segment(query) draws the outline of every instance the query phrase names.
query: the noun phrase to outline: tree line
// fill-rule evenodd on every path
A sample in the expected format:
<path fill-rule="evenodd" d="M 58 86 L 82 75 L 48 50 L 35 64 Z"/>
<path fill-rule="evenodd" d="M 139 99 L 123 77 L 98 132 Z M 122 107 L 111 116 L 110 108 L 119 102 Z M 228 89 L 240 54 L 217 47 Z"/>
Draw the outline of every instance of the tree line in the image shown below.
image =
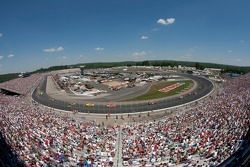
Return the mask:
<path fill-rule="evenodd" d="M 52 66 L 48 68 L 41 68 L 32 72 L 30 72 L 31 74 L 35 73 L 39 73 L 53 71 L 67 69 L 73 68 L 77 68 L 81 66 L 85 66 L 86 69 L 107 68 L 122 66 L 155 66 L 168 67 L 168 66 L 172 67 L 180 65 L 183 66 L 195 67 L 198 69 L 202 70 L 205 68 L 221 68 L 223 73 L 231 73 L 244 74 L 250 72 L 250 67 L 245 67 L 228 65 L 212 63 L 196 62 L 182 61 L 162 60 L 146 60 L 144 61 L 133 61 L 113 62 L 106 62 L 86 63 L 82 63 L 71 65 Z M 18 77 L 18 73 L 13 73 L 9 74 L 4 74 L 0 75 L 0 83 L 9 80 L 13 79 Z"/>

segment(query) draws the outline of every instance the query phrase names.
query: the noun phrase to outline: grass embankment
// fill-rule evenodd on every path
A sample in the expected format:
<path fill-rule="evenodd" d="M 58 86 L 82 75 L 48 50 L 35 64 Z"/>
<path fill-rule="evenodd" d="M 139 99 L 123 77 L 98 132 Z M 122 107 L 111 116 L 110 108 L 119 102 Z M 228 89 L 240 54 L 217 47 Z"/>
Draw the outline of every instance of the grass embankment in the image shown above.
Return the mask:
<path fill-rule="evenodd" d="M 0 83 L 11 80 L 17 78 L 18 78 L 18 73 L 13 73 L 9 74 L 4 74 L 0 75 Z"/>
<path fill-rule="evenodd" d="M 185 80 L 181 81 L 163 81 L 155 84 L 150 87 L 149 91 L 144 94 L 133 98 L 126 101 L 141 100 L 150 100 L 154 99 L 161 98 L 178 94 L 191 88 L 193 85 L 194 84 L 192 80 Z M 168 91 L 170 92 L 163 93 L 165 92 L 160 92 L 159 90 L 175 83 L 184 83 L 184 84 L 180 86 L 175 89 Z"/>

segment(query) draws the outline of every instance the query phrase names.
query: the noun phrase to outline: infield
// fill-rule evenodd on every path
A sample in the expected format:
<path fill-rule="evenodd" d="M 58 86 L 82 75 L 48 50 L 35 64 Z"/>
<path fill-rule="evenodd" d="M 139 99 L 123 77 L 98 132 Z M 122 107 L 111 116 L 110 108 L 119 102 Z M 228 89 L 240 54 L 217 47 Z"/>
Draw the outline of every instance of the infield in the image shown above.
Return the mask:
<path fill-rule="evenodd" d="M 148 91 L 144 94 L 133 98 L 125 101 L 145 100 L 149 100 L 166 97 L 168 96 L 172 96 L 180 93 L 184 91 L 186 91 L 192 87 L 194 83 L 193 82 L 192 80 L 184 80 L 180 81 L 166 81 L 158 82 L 152 85 Z M 170 87 L 173 85 L 179 85 L 178 87 L 176 86 L 176 88 L 165 92 L 164 91 L 160 91 L 168 87 Z"/>

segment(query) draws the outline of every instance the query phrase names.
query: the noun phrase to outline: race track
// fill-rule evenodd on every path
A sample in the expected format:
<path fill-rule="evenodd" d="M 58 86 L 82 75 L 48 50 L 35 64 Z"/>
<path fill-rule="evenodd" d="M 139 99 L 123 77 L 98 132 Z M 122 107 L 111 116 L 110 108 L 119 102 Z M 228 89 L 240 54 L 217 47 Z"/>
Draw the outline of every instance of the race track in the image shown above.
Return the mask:
<path fill-rule="evenodd" d="M 39 103 L 49 107 L 63 110 L 70 111 L 76 110 L 80 112 L 89 113 L 100 113 L 104 114 L 113 113 L 133 113 L 138 112 L 149 111 L 166 108 L 175 106 L 187 103 L 193 101 L 202 97 L 206 95 L 212 91 L 213 89 L 213 84 L 208 80 L 202 77 L 195 76 L 187 74 L 177 74 L 186 77 L 187 77 L 193 80 L 197 83 L 197 87 L 192 91 L 192 94 L 189 94 L 183 95 L 183 98 L 177 97 L 162 99 L 157 101 L 157 103 L 150 105 L 146 102 L 121 102 L 115 103 L 118 105 L 114 108 L 109 108 L 105 106 L 107 105 L 100 103 L 95 103 L 95 106 L 91 107 L 87 107 L 83 104 L 87 103 L 84 101 L 73 104 L 71 104 L 67 102 L 61 100 L 53 99 L 47 95 L 46 90 L 47 77 L 44 78 L 44 79 L 35 90 L 32 95 L 32 98 Z M 42 94 L 42 95 L 38 92 L 46 92 Z"/>

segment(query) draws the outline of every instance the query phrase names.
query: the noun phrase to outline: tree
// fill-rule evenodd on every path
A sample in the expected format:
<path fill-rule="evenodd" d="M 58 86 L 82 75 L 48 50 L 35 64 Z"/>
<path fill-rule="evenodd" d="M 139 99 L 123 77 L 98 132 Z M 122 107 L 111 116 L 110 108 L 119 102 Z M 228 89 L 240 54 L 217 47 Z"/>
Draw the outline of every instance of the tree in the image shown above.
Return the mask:
<path fill-rule="evenodd" d="M 196 69 L 203 70 L 204 68 L 200 63 L 196 62 L 195 65 Z"/>
<path fill-rule="evenodd" d="M 142 64 L 144 66 L 149 66 L 150 64 L 150 62 L 148 61 L 143 61 Z"/>

